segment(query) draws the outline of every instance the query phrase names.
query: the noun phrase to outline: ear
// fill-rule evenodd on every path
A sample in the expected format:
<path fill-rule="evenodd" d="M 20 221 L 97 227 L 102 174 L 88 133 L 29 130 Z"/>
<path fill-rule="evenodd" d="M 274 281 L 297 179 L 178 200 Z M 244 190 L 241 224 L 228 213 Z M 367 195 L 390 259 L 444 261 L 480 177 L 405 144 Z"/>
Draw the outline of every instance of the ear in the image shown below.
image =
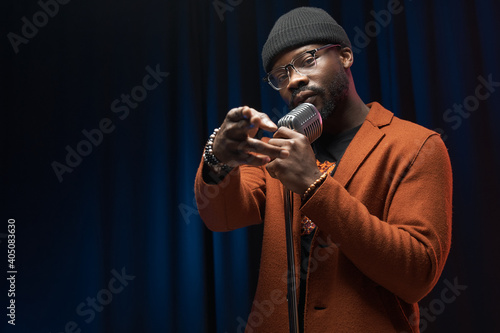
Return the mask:
<path fill-rule="evenodd" d="M 342 63 L 344 68 L 347 69 L 349 69 L 352 65 L 354 60 L 353 58 L 353 54 L 352 50 L 348 47 L 345 47 L 341 49 L 339 53 L 341 63 Z"/>

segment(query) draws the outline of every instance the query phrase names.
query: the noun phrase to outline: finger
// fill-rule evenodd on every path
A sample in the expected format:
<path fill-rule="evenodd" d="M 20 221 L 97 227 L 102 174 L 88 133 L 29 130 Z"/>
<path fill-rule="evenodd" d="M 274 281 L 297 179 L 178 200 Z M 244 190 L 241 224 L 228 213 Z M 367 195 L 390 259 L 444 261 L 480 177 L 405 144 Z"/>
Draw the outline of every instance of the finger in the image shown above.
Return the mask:
<path fill-rule="evenodd" d="M 248 128 L 250 124 L 248 120 L 240 120 L 240 121 L 233 123 L 227 123 L 225 126 L 224 130 L 225 134 L 224 134 L 227 138 L 239 141 L 245 141 L 250 134 L 251 128 Z"/>
<path fill-rule="evenodd" d="M 246 157 L 243 162 L 244 162 L 244 164 L 255 166 L 260 166 L 265 165 L 271 161 L 270 157 L 265 155 L 259 155 L 248 153 Z"/>
<path fill-rule="evenodd" d="M 282 138 L 287 139 L 296 138 L 298 139 L 304 136 L 304 135 L 298 132 L 286 127 L 281 127 L 274 133 L 273 138 Z"/>
<path fill-rule="evenodd" d="M 248 121 L 249 117 L 245 118 L 246 117 L 242 112 L 244 108 L 249 108 L 245 106 L 241 106 L 243 107 L 239 107 L 231 109 L 227 114 L 226 117 L 229 121 L 233 122 L 237 122 L 241 120 L 247 119 Z"/>
<path fill-rule="evenodd" d="M 273 145 L 259 140 L 250 138 L 246 141 L 245 148 L 248 152 L 253 152 L 255 153 L 269 156 L 271 159 L 280 158 L 285 158 L 289 156 L 289 150 L 285 149 L 278 145 Z"/>
<path fill-rule="evenodd" d="M 275 172 L 273 171 L 275 171 L 274 164 L 275 163 L 271 162 L 266 165 L 266 169 L 271 177 L 277 179 L 278 179 L 278 178 Z"/>
<path fill-rule="evenodd" d="M 277 130 L 278 128 L 276 124 L 270 120 L 270 119 L 265 113 L 259 112 L 253 108 L 245 107 L 242 110 L 242 114 L 245 119 L 249 119 L 251 125 L 250 126 L 264 129 L 264 130 L 273 132 Z"/>
<path fill-rule="evenodd" d="M 225 161 L 231 160 L 236 162 L 238 164 L 263 165 L 280 155 L 280 148 L 270 145 L 268 145 L 256 139 L 247 138 L 244 142 L 229 139 L 225 142 L 224 149 L 226 156 Z M 227 161 L 225 163 L 230 165 Z"/>
<path fill-rule="evenodd" d="M 233 154 L 233 159 L 226 163 L 227 164 L 231 166 L 235 166 L 245 164 L 245 165 L 260 166 L 267 164 L 271 160 L 269 156 L 240 151 Z"/>
<path fill-rule="evenodd" d="M 273 139 L 275 138 L 268 140 L 268 144 L 282 148 L 278 157 L 278 158 L 285 159 L 289 157 L 290 155 L 290 150 L 292 150 L 293 149 L 294 141 L 289 139 Z"/>
<path fill-rule="evenodd" d="M 254 126 L 251 126 L 250 121 L 247 116 L 243 114 L 243 110 L 248 107 L 243 106 L 243 107 L 234 108 L 229 111 L 223 124 L 221 128 L 223 128 L 224 134 L 227 138 L 240 141 L 244 141 L 249 135 L 254 136 L 249 133 Z"/>
<path fill-rule="evenodd" d="M 273 138 L 268 141 L 268 144 L 279 147 L 286 147 L 290 145 L 293 145 L 294 143 L 292 139 Z"/>
<path fill-rule="evenodd" d="M 226 114 L 226 119 L 224 129 L 230 137 L 237 139 L 242 140 L 247 136 L 252 137 L 256 135 L 259 128 L 269 131 L 275 131 L 277 127 L 269 118 L 267 115 L 247 106 L 244 106 L 232 109 Z"/>

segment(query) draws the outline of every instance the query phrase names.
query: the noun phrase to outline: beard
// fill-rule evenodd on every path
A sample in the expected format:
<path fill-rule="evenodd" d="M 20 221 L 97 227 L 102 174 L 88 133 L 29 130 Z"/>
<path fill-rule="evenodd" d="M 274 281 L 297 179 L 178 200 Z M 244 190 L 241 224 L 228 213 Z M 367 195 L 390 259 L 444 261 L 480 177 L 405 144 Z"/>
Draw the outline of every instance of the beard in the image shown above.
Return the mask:
<path fill-rule="evenodd" d="M 322 88 L 315 86 L 303 86 L 294 91 L 292 95 L 292 101 L 296 95 L 303 91 L 313 91 L 317 95 L 323 99 L 324 103 L 323 108 L 318 110 L 323 120 L 324 121 L 330 117 L 334 112 L 337 106 L 345 100 L 347 96 L 349 89 L 349 80 L 345 70 L 341 69 L 333 78 L 327 86 L 326 88 Z"/>
<path fill-rule="evenodd" d="M 345 70 L 340 70 L 330 83 L 326 89 L 327 93 L 326 95 L 323 88 L 323 95 L 325 103 L 323 107 L 319 112 L 322 117 L 323 121 L 329 118 L 334 112 L 337 106 L 343 102 L 347 97 L 349 89 L 349 81 L 347 76 Z"/>

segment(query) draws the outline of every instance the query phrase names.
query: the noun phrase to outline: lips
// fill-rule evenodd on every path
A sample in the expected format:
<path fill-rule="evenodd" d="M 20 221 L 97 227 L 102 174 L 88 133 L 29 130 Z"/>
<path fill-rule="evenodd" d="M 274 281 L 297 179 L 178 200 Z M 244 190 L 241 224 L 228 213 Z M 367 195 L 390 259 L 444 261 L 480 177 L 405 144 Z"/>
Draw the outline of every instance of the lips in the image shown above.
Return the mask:
<path fill-rule="evenodd" d="M 293 108 L 297 107 L 299 104 L 303 103 L 308 99 L 316 95 L 316 93 L 312 91 L 306 91 L 299 93 L 293 100 L 292 104 Z"/>

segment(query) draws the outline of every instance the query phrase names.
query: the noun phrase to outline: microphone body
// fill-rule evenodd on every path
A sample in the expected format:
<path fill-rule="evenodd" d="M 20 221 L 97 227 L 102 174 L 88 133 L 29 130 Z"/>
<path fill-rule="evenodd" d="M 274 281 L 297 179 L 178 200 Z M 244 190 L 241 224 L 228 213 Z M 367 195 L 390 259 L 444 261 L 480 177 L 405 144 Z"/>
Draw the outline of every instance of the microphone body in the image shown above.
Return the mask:
<path fill-rule="evenodd" d="M 321 136 L 322 131 L 323 127 L 321 115 L 314 105 L 310 103 L 302 103 L 295 108 L 279 120 L 277 126 L 282 127 L 283 126 L 289 128 L 298 132 L 304 135 L 308 138 L 309 142 L 312 143 Z"/>

